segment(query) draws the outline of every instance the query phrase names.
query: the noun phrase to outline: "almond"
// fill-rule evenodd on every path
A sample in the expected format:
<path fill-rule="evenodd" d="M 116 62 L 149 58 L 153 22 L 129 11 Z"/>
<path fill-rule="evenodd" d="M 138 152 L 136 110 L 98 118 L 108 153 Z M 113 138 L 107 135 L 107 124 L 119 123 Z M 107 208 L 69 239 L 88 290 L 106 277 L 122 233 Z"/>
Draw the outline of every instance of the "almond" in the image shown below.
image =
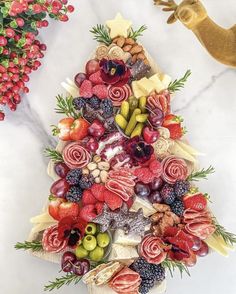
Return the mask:
<path fill-rule="evenodd" d="M 132 46 L 133 45 L 125 45 L 123 48 L 124 53 L 125 52 L 129 52 L 131 50 Z"/>
<path fill-rule="evenodd" d="M 140 53 L 137 55 L 137 59 L 144 60 L 146 59 L 146 55 L 145 57 L 144 53 L 140 52 L 142 53 Z"/>
<path fill-rule="evenodd" d="M 132 56 L 132 63 L 135 63 L 137 60 L 137 54 L 136 54 Z"/>
<path fill-rule="evenodd" d="M 111 41 L 116 44 L 118 39 L 120 38 L 118 37 L 115 38 Z"/>
<path fill-rule="evenodd" d="M 139 53 L 143 51 L 143 47 L 139 45 L 134 45 L 130 51 L 131 54 L 133 55 Z"/>
<path fill-rule="evenodd" d="M 144 58 L 144 62 L 146 65 L 150 65 L 150 64 L 147 58 L 145 60 Z"/>
<path fill-rule="evenodd" d="M 123 37 L 119 37 L 117 40 L 116 44 L 120 47 L 123 47 L 125 43 L 125 38 Z"/>
<path fill-rule="evenodd" d="M 135 41 L 131 38 L 126 38 L 125 40 L 125 44 L 128 45 L 134 45 L 135 43 Z"/>

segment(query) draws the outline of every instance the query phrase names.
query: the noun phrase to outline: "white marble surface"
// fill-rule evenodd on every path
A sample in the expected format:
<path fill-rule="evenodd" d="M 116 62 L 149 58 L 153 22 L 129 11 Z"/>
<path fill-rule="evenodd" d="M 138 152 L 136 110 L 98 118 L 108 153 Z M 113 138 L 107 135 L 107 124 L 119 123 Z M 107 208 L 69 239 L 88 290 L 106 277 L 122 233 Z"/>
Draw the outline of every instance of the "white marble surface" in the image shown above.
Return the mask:
<path fill-rule="evenodd" d="M 42 68 L 31 77 L 30 87 L 31 91 L 15 114 L 8 114 L 6 122 L 0 124 L 0 184 L 1 197 L 0 216 L 0 271 L 1 293 L 8 294 L 43 294 L 43 284 L 57 276 L 58 266 L 36 259 L 23 252 L 16 252 L 13 247 L 16 242 L 26 238 L 31 227 L 28 219 L 39 212 L 47 196 L 51 182 L 46 173 L 47 160 L 42 155 L 43 149 L 54 141 L 50 134 L 50 125 L 57 122 L 58 116 L 54 113 L 55 95 L 61 92 L 60 82 L 67 77 L 72 77 L 83 64 L 95 44 L 88 32 L 92 25 L 103 22 L 112 17 L 119 11 L 126 17 L 132 19 L 135 26 L 146 23 L 149 29 L 141 40 L 163 69 L 174 77 L 180 77 L 189 67 L 192 71 L 192 75 L 184 90 L 176 96 L 173 107 L 177 112 L 185 117 L 185 123 L 189 131 L 188 138 L 195 147 L 207 154 L 201 158 L 201 164 L 206 167 L 212 164 L 216 169 L 216 173 L 205 182 L 200 183 L 201 188 L 209 193 L 214 201 L 212 207 L 220 222 L 230 230 L 236 232 L 235 208 L 236 204 L 235 152 L 236 148 L 236 83 L 236 71 L 219 64 L 209 57 L 191 32 L 178 23 L 171 26 L 165 24 L 167 15 L 152 5 L 152 1 L 130 0 L 72 0 L 76 10 L 68 24 L 54 24 L 41 35 L 48 45 L 48 50 L 44 59 Z M 236 293 L 236 254 L 232 253 L 230 258 L 226 259 L 216 254 L 212 254 L 199 262 L 191 271 L 192 278 L 184 277 L 181 281 L 178 274 L 172 279 L 168 277 L 168 294 L 209 293 L 207 294 Z M 219 24 L 229 27 L 235 23 L 236 7 L 235 0 L 222 1 L 204 0 L 209 13 Z M 57 293 L 86 293 L 85 286 L 61 288 Z"/>

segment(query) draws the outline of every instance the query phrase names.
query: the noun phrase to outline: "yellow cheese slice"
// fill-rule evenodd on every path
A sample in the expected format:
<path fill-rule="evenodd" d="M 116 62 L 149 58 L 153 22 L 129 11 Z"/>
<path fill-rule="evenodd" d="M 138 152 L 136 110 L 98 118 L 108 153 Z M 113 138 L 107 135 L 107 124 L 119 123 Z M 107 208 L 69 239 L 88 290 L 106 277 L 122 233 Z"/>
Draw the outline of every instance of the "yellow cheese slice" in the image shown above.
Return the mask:
<path fill-rule="evenodd" d="M 214 235 L 209 236 L 206 240 L 204 240 L 210 248 L 217 252 L 221 255 L 227 257 L 228 257 L 228 253 L 226 249 L 221 245 L 217 238 L 216 239 Z"/>
<path fill-rule="evenodd" d="M 139 97 L 145 96 L 145 94 L 138 86 L 137 81 L 133 81 L 132 84 L 132 89 L 133 93 L 136 98 L 141 98 Z"/>
<path fill-rule="evenodd" d="M 179 140 L 176 140 L 176 141 L 185 151 L 194 156 L 205 155 L 205 154 L 200 152 L 187 143 L 183 141 Z"/>
<path fill-rule="evenodd" d="M 41 214 L 33 217 L 30 220 L 30 222 L 34 224 L 41 223 L 52 223 L 57 221 L 53 219 L 48 213 L 49 212 L 45 212 Z"/>
<path fill-rule="evenodd" d="M 138 83 L 137 84 L 140 89 L 146 94 L 144 95 L 148 95 L 155 89 L 155 85 L 154 82 L 149 79 L 145 77 L 140 80 L 136 82 Z"/>
<path fill-rule="evenodd" d="M 154 88 L 156 91 L 158 93 L 165 89 L 165 86 L 164 85 L 160 79 L 158 74 L 155 74 L 149 78 L 149 81 L 152 81 L 154 85 Z"/>
<path fill-rule="evenodd" d="M 169 75 L 165 74 L 161 74 L 160 77 L 160 79 L 165 89 L 167 89 L 172 80 L 172 79 Z"/>
<path fill-rule="evenodd" d="M 179 157 L 189 161 L 195 164 L 197 162 L 195 157 L 193 156 L 188 152 L 181 147 L 183 146 L 180 146 L 177 142 L 177 141 L 172 140 L 172 144 L 170 144 L 169 150 L 171 154 Z"/>

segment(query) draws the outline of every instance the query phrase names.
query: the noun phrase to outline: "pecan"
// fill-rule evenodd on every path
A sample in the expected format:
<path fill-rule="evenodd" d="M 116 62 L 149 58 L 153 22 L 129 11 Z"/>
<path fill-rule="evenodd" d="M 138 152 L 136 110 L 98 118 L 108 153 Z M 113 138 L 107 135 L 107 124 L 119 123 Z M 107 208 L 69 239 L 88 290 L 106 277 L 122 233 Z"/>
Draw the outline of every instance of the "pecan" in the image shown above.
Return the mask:
<path fill-rule="evenodd" d="M 153 204 L 153 206 L 157 211 L 158 212 L 163 212 L 170 211 L 170 206 L 165 204 L 162 204 L 157 203 Z"/>

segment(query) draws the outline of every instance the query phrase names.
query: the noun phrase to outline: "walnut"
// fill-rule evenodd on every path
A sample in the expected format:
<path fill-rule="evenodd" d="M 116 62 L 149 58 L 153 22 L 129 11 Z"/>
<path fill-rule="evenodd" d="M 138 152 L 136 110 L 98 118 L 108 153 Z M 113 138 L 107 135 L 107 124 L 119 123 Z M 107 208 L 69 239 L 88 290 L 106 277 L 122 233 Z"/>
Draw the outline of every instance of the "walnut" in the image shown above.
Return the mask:
<path fill-rule="evenodd" d="M 152 226 L 153 234 L 156 236 L 161 236 L 163 235 L 166 228 L 170 226 L 178 225 L 180 223 L 180 219 L 177 215 L 172 212 L 169 205 L 163 204 L 155 204 L 153 205 L 157 212 L 151 216 Z"/>

